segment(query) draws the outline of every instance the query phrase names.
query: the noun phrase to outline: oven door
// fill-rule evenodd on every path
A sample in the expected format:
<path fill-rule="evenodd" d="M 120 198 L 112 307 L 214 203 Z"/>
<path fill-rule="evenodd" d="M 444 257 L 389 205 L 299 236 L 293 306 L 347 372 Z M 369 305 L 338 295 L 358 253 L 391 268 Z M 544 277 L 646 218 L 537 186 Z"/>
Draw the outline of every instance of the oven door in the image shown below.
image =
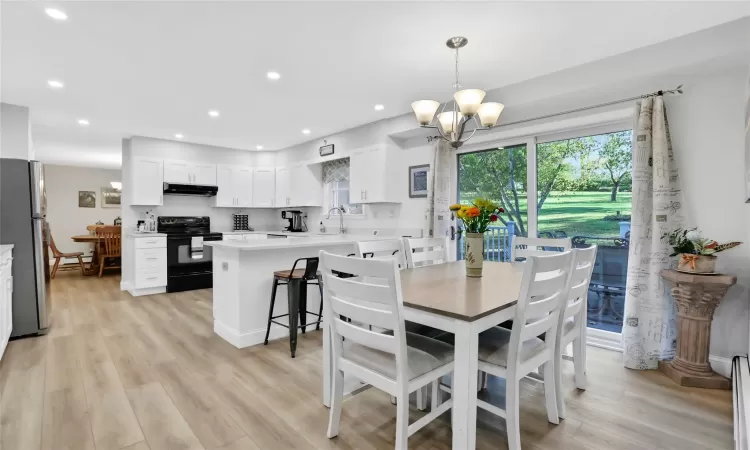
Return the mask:
<path fill-rule="evenodd" d="M 212 287 L 212 247 L 193 245 L 194 241 L 189 237 L 170 236 L 167 240 L 167 273 L 168 277 L 167 292 L 174 292 L 187 290 L 208 288 Z M 221 238 L 215 238 L 204 238 L 204 242 Z"/>

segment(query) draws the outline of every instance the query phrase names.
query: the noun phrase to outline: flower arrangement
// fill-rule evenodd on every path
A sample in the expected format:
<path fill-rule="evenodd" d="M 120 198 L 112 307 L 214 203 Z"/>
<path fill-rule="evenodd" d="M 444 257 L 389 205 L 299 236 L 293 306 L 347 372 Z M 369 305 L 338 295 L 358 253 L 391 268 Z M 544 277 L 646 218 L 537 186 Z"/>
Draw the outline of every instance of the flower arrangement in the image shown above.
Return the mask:
<path fill-rule="evenodd" d="M 675 256 L 679 254 L 690 254 L 708 256 L 739 246 L 742 242 L 732 242 L 719 245 L 717 241 L 702 238 L 700 233 L 697 228 L 689 229 L 678 228 L 678 229 L 663 234 L 661 240 L 668 239 L 669 244 L 673 249 L 673 253 L 669 256 Z"/>
<path fill-rule="evenodd" d="M 465 205 L 457 204 L 451 205 L 449 209 L 456 214 L 459 219 L 464 223 L 464 230 L 468 233 L 484 233 L 491 224 L 499 219 L 498 214 L 503 213 L 504 209 L 499 207 L 490 200 L 483 198 L 475 198 L 473 205 Z"/>

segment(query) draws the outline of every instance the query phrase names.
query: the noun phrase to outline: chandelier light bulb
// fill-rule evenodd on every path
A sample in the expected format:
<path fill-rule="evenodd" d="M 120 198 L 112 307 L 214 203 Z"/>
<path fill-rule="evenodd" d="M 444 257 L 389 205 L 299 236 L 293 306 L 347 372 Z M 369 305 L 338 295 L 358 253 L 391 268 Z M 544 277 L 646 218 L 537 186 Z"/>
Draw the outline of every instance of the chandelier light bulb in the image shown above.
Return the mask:
<path fill-rule="evenodd" d="M 504 109 L 504 105 L 500 103 L 492 102 L 488 102 L 480 105 L 477 111 L 480 121 L 482 126 L 490 128 L 496 125 L 500 115 Z"/>
<path fill-rule="evenodd" d="M 425 126 L 431 123 L 440 104 L 439 102 L 430 100 L 419 100 L 421 101 L 416 101 L 411 104 L 412 108 L 414 112 L 418 122 L 421 126 Z"/>
<path fill-rule="evenodd" d="M 469 117 L 475 115 L 485 96 L 486 95 L 484 91 L 477 89 L 466 89 L 458 91 L 454 94 L 454 98 L 462 114 Z"/>
<path fill-rule="evenodd" d="M 441 128 L 445 134 L 449 134 L 455 132 L 455 129 L 459 122 L 458 112 L 453 111 L 449 111 L 438 114 L 438 121 L 440 124 Z"/>

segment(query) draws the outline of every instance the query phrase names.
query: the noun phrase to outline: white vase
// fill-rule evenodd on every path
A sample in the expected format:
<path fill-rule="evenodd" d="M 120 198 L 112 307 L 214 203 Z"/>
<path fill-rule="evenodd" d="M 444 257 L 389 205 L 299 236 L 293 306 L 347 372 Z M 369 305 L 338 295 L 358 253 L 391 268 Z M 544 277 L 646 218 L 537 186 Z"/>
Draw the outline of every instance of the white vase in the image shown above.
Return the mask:
<path fill-rule="evenodd" d="M 484 233 L 466 233 L 465 240 L 465 259 L 466 275 L 469 277 L 482 277 L 484 245 Z"/>

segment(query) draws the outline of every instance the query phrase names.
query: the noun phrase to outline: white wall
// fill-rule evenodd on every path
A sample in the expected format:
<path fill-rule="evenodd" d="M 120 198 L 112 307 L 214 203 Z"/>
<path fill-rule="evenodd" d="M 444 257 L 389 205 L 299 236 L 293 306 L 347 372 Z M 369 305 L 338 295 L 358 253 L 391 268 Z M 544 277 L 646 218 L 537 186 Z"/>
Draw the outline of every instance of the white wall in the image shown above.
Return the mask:
<path fill-rule="evenodd" d="M 86 227 L 100 221 L 108 225 L 112 225 L 117 217 L 121 217 L 121 208 L 102 208 L 101 187 L 111 187 L 110 182 L 115 181 L 121 181 L 121 171 L 104 169 L 67 166 L 45 164 L 45 177 L 47 200 L 47 217 L 57 248 L 63 252 L 84 252 L 86 256 L 90 256 L 92 247 L 88 244 L 74 242 L 69 238 L 75 235 L 88 234 Z M 78 208 L 78 191 L 94 191 L 96 195 L 96 208 Z"/>

